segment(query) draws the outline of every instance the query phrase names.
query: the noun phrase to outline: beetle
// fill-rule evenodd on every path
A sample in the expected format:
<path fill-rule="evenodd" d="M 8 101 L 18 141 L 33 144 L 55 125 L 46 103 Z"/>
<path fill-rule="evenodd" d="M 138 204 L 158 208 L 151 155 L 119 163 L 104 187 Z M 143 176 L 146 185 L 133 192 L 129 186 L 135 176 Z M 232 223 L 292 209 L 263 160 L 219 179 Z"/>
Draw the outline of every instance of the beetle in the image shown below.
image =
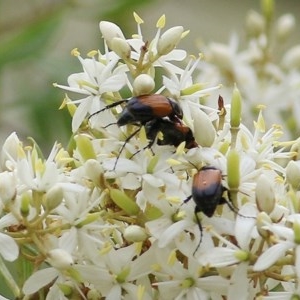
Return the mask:
<path fill-rule="evenodd" d="M 115 164 L 113 169 L 115 169 L 118 160 L 121 154 L 129 140 L 140 131 L 141 127 L 148 123 L 148 122 L 166 117 L 175 122 L 179 122 L 183 117 L 183 112 L 180 106 L 176 101 L 172 99 L 159 94 L 155 94 L 151 95 L 143 95 L 131 98 L 132 99 L 123 99 L 106 106 L 105 108 L 98 111 L 90 115 L 88 119 L 103 111 L 107 109 L 112 108 L 123 103 L 127 103 L 126 104 L 118 119 L 116 124 L 120 127 L 129 124 L 133 124 L 138 126 L 138 128 L 126 138 L 117 156 Z M 105 126 L 107 127 L 116 123 L 112 123 Z"/>
<path fill-rule="evenodd" d="M 222 171 L 213 166 L 204 166 L 194 175 L 192 183 L 192 193 L 189 197 L 185 199 L 183 203 L 187 203 L 192 197 L 196 205 L 194 212 L 195 216 L 200 232 L 200 240 L 193 254 L 194 255 L 199 248 L 202 241 L 203 233 L 202 225 L 198 216 L 198 212 L 203 212 L 208 218 L 212 217 L 218 205 L 227 204 L 231 210 L 237 213 L 237 210 L 231 202 L 230 194 L 227 188 L 222 185 Z M 227 191 L 229 202 L 223 195 Z"/>
<path fill-rule="evenodd" d="M 147 137 L 152 143 L 150 146 L 152 145 L 158 133 L 161 132 L 163 135 L 162 139 L 158 139 L 157 142 L 158 145 L 172 145 L 176 147 L 183 142 L 186 142 L 185 147 L 188 149 L 199 147 L 195 140 L 192 130 L 181 122 L 174 122 L 168 119 L 156 119 L 151 121 L 146 124 L 146 133 Z"/>
<path fill-rule="evenodd" d="M 176 121 L 183 118 L 183 112 L 180 106 L 176 101 L 172 99 L 159 94 L 154 94 L 152 95 L 143 95 L 131 98 L 132 99 L 125 99 L 115 102 L 96 112 L 90 115 L 89 119 L 95 115 L 107 109 L 114 107 L 123 103 L 127 103 L 120 115 L 117 121 L 117 126 L 123 126 L 129 124 L 135 124 L 144 125 L 148 122 L 154 119 L 158 119 L 169 116 L 170 120 Z"/>
<path fill-rule="evenodd" d="M 162 119 L 155 119 L 150 121 L 145 125 L 146 135 L 149 141 L 149 143 L 143 148 L 134 153 L 130 158 L 131 158 L 137 154 L 141 151 L 151 147 L 154 143 L 156 139 L 158 133 L 161 132 L 163 136 L 162 139 L 157 139 L 157 144 L 161 146 L 166 145 L 171 145 L 177 147 L 183 142 L 185 142 L 185 149 L 191 149 L 199 146 L 195 140 L 192 130 L 187 126 L 180 122 L 172 122 L 170 119 L 164 118 Z"/>

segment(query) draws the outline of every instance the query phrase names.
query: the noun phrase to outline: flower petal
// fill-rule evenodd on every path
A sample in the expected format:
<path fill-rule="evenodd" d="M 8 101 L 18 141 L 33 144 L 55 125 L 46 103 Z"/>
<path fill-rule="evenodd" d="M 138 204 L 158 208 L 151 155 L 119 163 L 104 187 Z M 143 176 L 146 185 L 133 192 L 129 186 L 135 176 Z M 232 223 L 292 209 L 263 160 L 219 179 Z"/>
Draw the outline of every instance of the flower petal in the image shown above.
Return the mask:
<path fill-rule="evenodd" d="M 0 253 L 6 261 L 13 261 L 18 258 L 19 253 L 19 249 L 17 244 L 14 239 L 9 236 L 5 234 L 0 233 Z"/>
<path fill-rule="evenodd" d="M 286 241 L 287 242 L 282 242 L 275 245 L 265 251 L 258 259 L 254 265 L 253 268 L 254 271 L 262 271 L 268 268 L 273 264 L 281 257 L 285 256 L 285 252 L 289 249 L 293 247 L 293 243 Z"/>
<path fill-rule="evenodd" d="M 28 295 L 36 292 L 43 287 L 49 283 L 56 277 L 59 275 L 58 271 L 54 268 L 48 268 L 46 269 L 40 270 L 36 272 L 27 279 L 23 287 L 23 291 L 25 295 Z"/>

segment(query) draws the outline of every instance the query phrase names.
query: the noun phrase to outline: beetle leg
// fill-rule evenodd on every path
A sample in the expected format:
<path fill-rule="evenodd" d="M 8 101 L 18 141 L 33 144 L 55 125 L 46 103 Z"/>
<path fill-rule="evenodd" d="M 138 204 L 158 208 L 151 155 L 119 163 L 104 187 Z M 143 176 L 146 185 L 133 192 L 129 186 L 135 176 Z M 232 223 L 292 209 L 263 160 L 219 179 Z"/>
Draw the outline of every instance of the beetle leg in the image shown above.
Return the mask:
<path fill-rule="evenodd" d="M 154 140 L 153 140 L 149 142 L 146 146 L 141 149 L 140 149 L 133 154 L 131 155 L 129 159 L 132 159 L 135 155 L 139 153 L 143 150 L 147 149 L 148 147 L 151 151 L 153 156 L 154 154 L 154 153 L 152 149 L 151 150 L 151 146 L 154 144 Z"/>
<path fill-rule="evenodd" d="M 189 202 L 192 197 L 192 195 L 191 195 L 189 196 L 185 199 L 181 205 L 182 205 L 188 202 L 188 200 Z"/>
<path fill-rule="evenodd" d="M 114 165 L 113 171 L 114 170 L 115 170 L 117 163 L 117 162 L 120 157 L 120 156 L 126 145 L 132 137 L 138 133 L 141 129 L 141 127 L 139 127 L 139 128 L 129 135 L 125 140 L 117 156 L 116 161 Z"/>
<path fill-rule="evenodd" d="M 197 223 L 199 228 L 200 234 L 200 239 L 195 250 L 194 249 L 193 256 L 195 255 L 195 254 L 199 248 L 202 242 L 203 236 L 203 230 L 201 222 L 198 216 L 198 214 L 200 211 L 198 207 L 196 206 L 195 205 L 195 210 L 194 212 Z"/>

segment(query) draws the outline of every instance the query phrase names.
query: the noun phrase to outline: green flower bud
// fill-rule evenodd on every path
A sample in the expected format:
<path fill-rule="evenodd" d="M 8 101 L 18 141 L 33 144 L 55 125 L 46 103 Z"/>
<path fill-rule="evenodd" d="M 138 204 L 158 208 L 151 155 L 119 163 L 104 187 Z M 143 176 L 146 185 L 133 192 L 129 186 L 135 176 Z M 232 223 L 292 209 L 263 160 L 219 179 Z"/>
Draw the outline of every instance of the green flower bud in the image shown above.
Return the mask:
<path fill-rule="evenodd" d="M 119 207 L 125 211 L 129 216 L 138 214 L 140 210 L 138 206 L 134 200 L 127 196 L 124 192 L 117 189 L 111 189 L 110 192 L 110 196 L 114 203 Z"/>
<path fill-rule="evenodd" d="M 150 94 L 153 90 L 155 86 L 155 83 L 153 79 L 150 75 L 144 74 L 140 74 L 142 75 L 137 76 L 134 81 L 133 84 L 133 89 L 134 95 L 136 95 L 137 96 Z"/>
<path fill-rule="evenodd" d="M 79 152 L 84 160 L 85 161 L 89 159 L 96 159 L 96 154 L 95 152 L 91 141 L 87 136 L 83 135 L 79 135 L 75 138 L 76 142 L 77 148 Z"/>
<path fill-rule="evenodd" d="M 69 297 L 67 296 L 72 296 L 73 292 L 73 288 L 70 284 L 66 283 L 60 283 L 58 284 L 59 288 L 63 294 L 64 296 Z"/>
<path fill-rule="evenodd" d="M 100 215 L 100 213 L 98 212 L 94 212 L 96 213 L 91 213 L 87 214 L 86 218 L 76 225 L 77 228 L 81 228 L 86 225 L 94 222 L 99 219 Z"/>
<path fill-rule="evenodd" d="M 30 209 L 31 197 L 28 192 L 22 194 L 21 202 L 20 211 L 20 212 L 23 217 L 27 217 L 29 215 Z"/>
<path fill-rule="evenodd" d="M 274 6 L 274 0 L 261 0 L 261 9 L 268 23 L 269 22 L 273 19 L 274 13 L 275 4 Z"/>
<path fill-rule="evenodd" d="M 141 227 L 137 225 L 129 225 L 124 231 L 124 237 L 127 241 L 132 242 L 141 242 L 147 239 L 147 234 L 144 228 Z"/>
<path fill-rule="evenodd" d="M 300 223 L 296 221 L 293 223 L 294 237 L 294 241 L 296 244 L 300 244 Z"/>
<path fill-rule="evenodd" d="M 230 190 L 238 190 L 240 183 L 240 162 L 239 153 L 235 150 L 233 149 L 229 151 L 227 158 L 227 178 L 228 186 Z"/>
<path fill-rule="evenodd" d="M 165 55 L 172 51 L 177 45 L 181 39 L 181 38 L 183 31 L 183 27 L 181 26 L 176 26 L 169 29 L 160 37 L 158 41 L 157 48 L 158 53 L 160 56 Z"/>
<path fill-rule="evenodd" d="M 119 272 L 115 279 L 116 279 L 117 282 L 121 284 L 125 282 L 126 282 L 126 278 L 127 278 L 130 272 L 130 268 L 128 266 L 127 268 L 125 267 L 120 271 L 122 272 Z"/>
<path fill-rule="evenodd" d="M 230 124 L 232 128 L 237 128 L 240 126 L 242 107 L 242 100 L 241 95 L 238 89 L 235 84 L 232 96 L 230 112 Z"/>
<path fill-rule="evenodd" d="M 240 261 L 248 261 L 250 257 L 249 253 L 247 251 L 241 250 L 237 250 L 234 254 L 236 258 Z"/>
<path fill-rule="evenodd" d="M 275 206 L 275 195 L 272 184 L 268 179 L 266 175 L 262 174 L 257 181 L 256 189 L 255 194 L 256 192 L 256 201 L 257 207 L 259 211 L 263 211 L 269 214 L 274 210 Z"/>
<path fill-rule="evenodd" d="M 286 168 L 286 178 L 287 182 L 291 185 L 293 189 L 298 190 L 298 189 L 300 185 L 300 162 L 298 161 L 289 161 L 289 162 Z"/>

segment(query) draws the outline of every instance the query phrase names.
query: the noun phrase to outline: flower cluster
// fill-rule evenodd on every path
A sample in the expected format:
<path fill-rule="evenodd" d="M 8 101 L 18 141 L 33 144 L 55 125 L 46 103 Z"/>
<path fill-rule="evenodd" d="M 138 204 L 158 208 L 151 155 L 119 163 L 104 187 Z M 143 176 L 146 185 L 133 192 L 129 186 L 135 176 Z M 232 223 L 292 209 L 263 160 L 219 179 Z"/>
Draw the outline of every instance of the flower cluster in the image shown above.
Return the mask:
<path fill-rule="evenodd" d="M 237 86 L 232 86 L 231 96 L 216 98 L 213 107 L 201 105 L 202 100 L 216 90 L 222 95 L 221 84 L 207 86 L 195 80 L 201 57 L 188 57 L 186 52 L 177 48 L 179 41 L 189 33 L 179 26 L 165 30 L 165 16 L 157 20 L 157 32 L 152 40 L 146 40 L 142 34 L 143 19 L 134 13 L 138 33 L 127 39 L 118 26 L 106 21 L 100 22 L 100 30 L 104 40 L 105 52 L 92 51 L 83 59 L 77 49 L 72 51 L 82 65 L 83 71 L 68 77 L 68 86 L 54 84 L 62 89 L 84 95 L 79 99 L 65 98 L 62 107 L 67 107 L 72 117 L 73 135 L 67 150 L 56 142 L 47 159 L 33 140 L 31 146 L 24 146 L 15 133 L 8 137 L 0 152 L 0 241 L 0 268 L 15 297 L 29 297 L 36 293 L 43 299 L 249 299 L 299 299 L 300 261 L 300 218 L 299 194 L 300 170 L 300 141 L 280 142 L 282 131 L 279 125 L 266 129 L 263 113 L 265 107 L 260 104 L 253 132 L 241 122 L 243 100 Z M 20 283 L 16 282 L 2 258 L 7 261 L 22 262 L 28 272 Z M 203 168 L 212 167 L 220 176 L 201 177 Z M 199 177 L 199 183 L 192 180 Z"/>
<path fill-rule="evenodd" d="M 277 19 L 275 17 L 274 5 L 273 1 L 262 1 L 261 13 L 253 10 L 248 13 L 245 24 L 246 47 L 243 46 L 236 34 L 232 34 L 228 44 L 224 44 L 213 42 L 207 45 L 203 45 L 201 49 L 206 59 L 202 62 L 200 67 L 201 71 L 198 79 L 206 82 L 217 83 L 222 82 L 223 86 L 222 93 L 224 97 L 230 95 L 234 82 L 238 85 L 244 100 L 245 107 L 243 113 L 244 119 L 247 120 L 247 126 L 252 126 L 253 112 L 257 113 L 256 106 L 262 103 L 268 106 L 268 113 L 265 118 L 269 124 L 281 122 L 285 129 L 285 136 L 296 138 L 300 132 L 299 114 L 300 82 L 300 47 L 299 43 L 291 48 L 288 48 L 291 36 L 295 27 L 295 17 L 291 14 L 287 14 L 283 15 Z M 213 94 L 206 98 L 206 103 L 212 103 L 216 96 Z"/>

